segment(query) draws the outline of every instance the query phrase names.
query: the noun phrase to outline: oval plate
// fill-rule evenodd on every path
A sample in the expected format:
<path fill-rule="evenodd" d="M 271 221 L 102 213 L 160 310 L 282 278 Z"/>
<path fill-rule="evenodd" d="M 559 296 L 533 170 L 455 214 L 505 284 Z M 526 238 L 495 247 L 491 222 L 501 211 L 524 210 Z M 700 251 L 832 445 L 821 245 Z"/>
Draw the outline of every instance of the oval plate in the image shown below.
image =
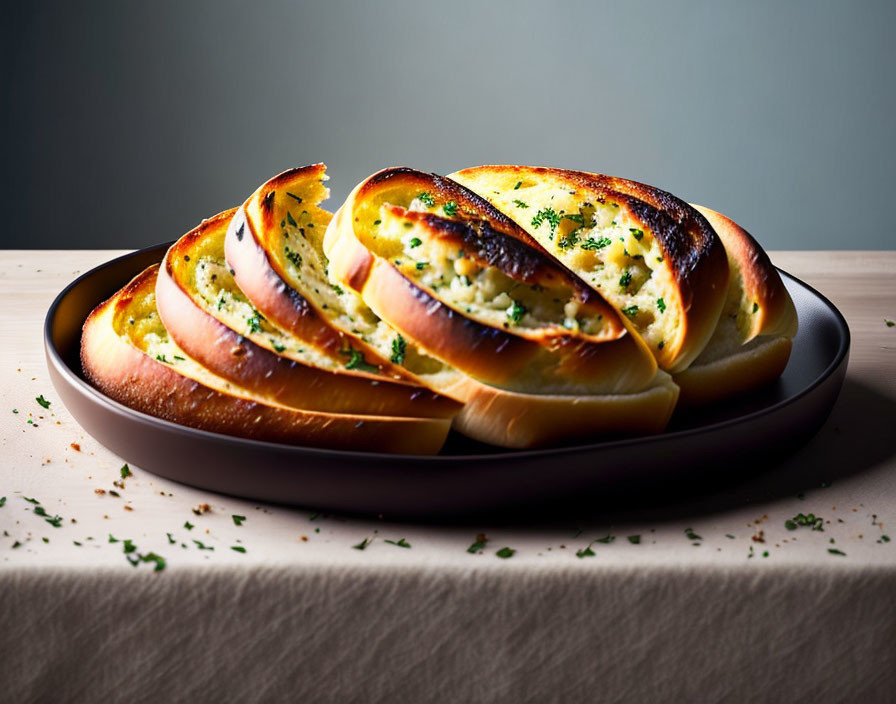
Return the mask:
<path fill-rule="evenodd" d="M 848 327 L 840 312 L 818 292 L 785 272 L 781 272 L 799 314 L 800 327 L 787 369 L 776 383 L 728 403 L 716 404 L 699 412 L 676 412 L 668 430 L 660 435 L 530 451 L 510 451 L 476 443 L 453 432 L 440 456 L 413 456 L 314 449 L 242 439 L 190 428 L 137 412 L 104 396 L 83 379 L 79 356 L 81 326 L 90 311 L 148 265 L 160 262 L 170 242 L 118 257 L 82 275 L 62 291 L 48 310 L 45 325 L 45 350 L 52 383 L 66 407 L 89 434 L 126 461 L 158 475 L 197 487 L 253 499 L 338 511 L 426 517 L 476 513 L 535 503 L 548 504 L 570 497 L 618 495 L 633 487 L 643 491 L 700 476 L 710 465 L 730 467 L 755 461 L 759 455 L 782 454 L 806 442 L 826 420 L 840 391 L 846 372 L 850 339 Z"/>

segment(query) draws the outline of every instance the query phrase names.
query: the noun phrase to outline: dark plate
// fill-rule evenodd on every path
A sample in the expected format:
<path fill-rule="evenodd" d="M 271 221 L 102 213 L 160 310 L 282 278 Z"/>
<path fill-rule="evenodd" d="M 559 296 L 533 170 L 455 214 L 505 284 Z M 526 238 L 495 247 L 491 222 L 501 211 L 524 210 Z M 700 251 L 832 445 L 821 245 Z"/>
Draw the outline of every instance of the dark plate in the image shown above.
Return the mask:
<path fill-rule="evenodd" d="M 170 242 L 122 256 L 85 273 L 61 292 L 48 311 L 45 326 L 45 348 L 51 379 L 62 401 L 87 432 L 123 459 L 155 474 L 201 488 L 261 500 L 338 511 L 414 516 L 433 516 L 488 511 L 535 502 L 547 505 L 567 497 L 613 493 L 635 487 L 641 491 L 696 477 L 708 467 L 741 465 L 762 455 L 786 453 L 811 437 L 829 415 L 845 378 L 850 338 L 846 322 L 834 306 L 814 289 L 782 271 L 782 275 L 799 313 L 800 326 L 788 367 L 777 383 L 729 403 L 717 404 L 701 412 L 677 413 L 664 435 L 530 451 L 508 451 L 476 443 L 453 433 L 440 456 L 428 457 L 322 450 L 247 440 L 189 428 L 136 412 L 106 397 L 84 382 L 79 361 L 80 328 L 89 312 L 145 267 L 162 259 Z"/>

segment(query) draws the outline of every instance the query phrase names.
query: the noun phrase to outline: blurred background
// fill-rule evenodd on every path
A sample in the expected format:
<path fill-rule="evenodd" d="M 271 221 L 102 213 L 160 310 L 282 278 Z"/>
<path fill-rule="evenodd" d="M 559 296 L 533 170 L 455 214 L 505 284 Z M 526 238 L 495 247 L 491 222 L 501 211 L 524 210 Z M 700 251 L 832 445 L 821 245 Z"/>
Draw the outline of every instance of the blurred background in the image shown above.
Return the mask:
<path fill-rule="evenodd" d="M 265 179 L 289 167 L 323 160 L 328 165 L 334 210 L 356 182 L 386 165 L 408 165 L 445 174 L 478 163 L 524 163 L 599 171 L 647 182 L 736 218 L 769 249 L 871 249 L 896 247 L 889 205 L 896 195 L 896 44 L 893 40 L 896 2 L 876 2 L 568 2 L 382 0 L 378 2 L 90 1 L 44 0 L 5 4 L 0 40 L 3 61 L 2 246 L 12 248 L 129 248 L 174 239 L 204 217 L 239 203 Z"/>

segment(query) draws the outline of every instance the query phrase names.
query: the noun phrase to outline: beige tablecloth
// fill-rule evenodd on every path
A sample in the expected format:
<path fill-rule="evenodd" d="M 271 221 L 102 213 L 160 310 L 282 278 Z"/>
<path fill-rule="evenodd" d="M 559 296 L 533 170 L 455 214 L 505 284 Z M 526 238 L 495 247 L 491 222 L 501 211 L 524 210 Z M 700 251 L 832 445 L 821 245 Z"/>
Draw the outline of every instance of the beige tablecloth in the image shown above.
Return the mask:
<path fill-rule="evenodd" d="M 426 525 L 343 517 L 254 503 L 185 487 L 129 466 L 87 437 L 56 399 L 45 369 L 41 344 L 42 317 L 52 298 L 74 274 L 112 256 L 111 252 L 0 253 L 0 288 L 4 341 L 0 349 L 0 498 L 0 701 L 257 701 L 462 702 L 895 701 L 896 683 L 896 332 L 883 319 L 896 319 L 896 253 L 777 253 L 774 261 L 822 290 L 845 313 L 854 337 L 849 375 L 838 405 L 819 435 L 793 457 L 737 481 L 660 504 L 546 520 L 535 511 L 517 523 Z M 822 522 L 789 530 L 786 521 L 811 513 Z"/>

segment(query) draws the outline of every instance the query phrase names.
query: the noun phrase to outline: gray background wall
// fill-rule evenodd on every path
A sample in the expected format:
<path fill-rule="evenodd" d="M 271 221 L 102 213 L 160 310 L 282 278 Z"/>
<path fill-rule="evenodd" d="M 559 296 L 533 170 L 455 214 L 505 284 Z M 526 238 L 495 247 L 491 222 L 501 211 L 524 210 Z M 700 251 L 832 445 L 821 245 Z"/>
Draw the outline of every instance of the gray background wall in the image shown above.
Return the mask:
<path fill-rule="evenodd" d="M 261 181 L 290 166 L 325 160 L 330 169 L 334 208 L 356 182 L 384 166 L 403 164 L 444 173 L 476 163 L 531 163 L 600 171 L 645 181 L 725 212 L 751 230 L 767 248 L 893 248 L 896 242 L 891 213 L 896 190 L 896 51 L 894 2 L 549 2 L 493 1 L 273 2 L 84 2 L 48 1 L 5 4 L 0 40 L 3 60 L 2 247 L 135 247 L 174 238 L 203 217 L 241 202 Z"/>

